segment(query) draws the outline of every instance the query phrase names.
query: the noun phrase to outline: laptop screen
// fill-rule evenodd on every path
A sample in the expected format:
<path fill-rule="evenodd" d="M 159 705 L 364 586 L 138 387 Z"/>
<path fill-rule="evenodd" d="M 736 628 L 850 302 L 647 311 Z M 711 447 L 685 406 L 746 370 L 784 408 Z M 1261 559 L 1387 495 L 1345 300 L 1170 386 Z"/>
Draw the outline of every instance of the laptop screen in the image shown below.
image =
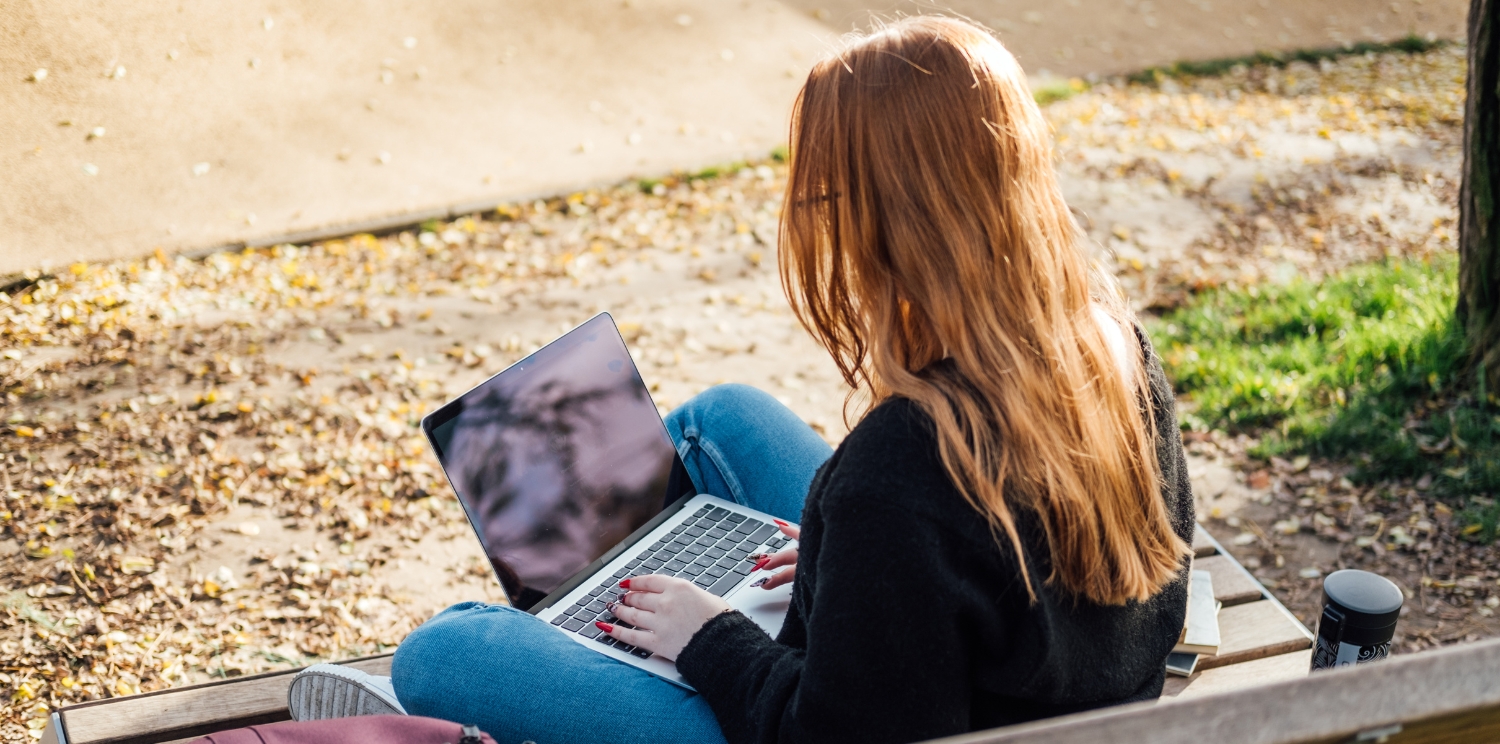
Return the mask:
<path fill-rule="evenodd" d="M 679 498 L 696 493 L 643 382 L 609 314 L 600 314 L 436 411 L 424 421 L 424 428 L 512 603 L 524 609 L 557 588 Z"/>

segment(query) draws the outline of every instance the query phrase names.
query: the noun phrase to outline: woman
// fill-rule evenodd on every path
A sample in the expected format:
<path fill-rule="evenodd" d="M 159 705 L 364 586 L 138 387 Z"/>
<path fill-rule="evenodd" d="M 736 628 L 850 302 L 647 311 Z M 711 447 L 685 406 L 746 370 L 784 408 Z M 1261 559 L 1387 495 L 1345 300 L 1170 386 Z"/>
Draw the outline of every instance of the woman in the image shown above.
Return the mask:
<path fill-rule="evenodd" d="M 636 628 L 605 626 L 610 635 L 675 660 L 696 695 L 585 649 L 523 612 L 479 604 L 457 605 L 417 630 L 399 647 L 393 667 L 395 692 L 410 712 L 478 724 L 501 741 L 909 742 L 1158 696 L 1185 610 L 1192 503 L 1168 384 L 1152 351 L 1112 289 L 1089 273 L 1076 227 L 1055 180 L 1047 128 L 1013 57 L 985 32 L 959 21 L 919 16 L 879 30 L 812 69 L 792 122 L 790 174 L 781 231 L 781 279 L 797 316 L 873 404 L 835 453 L 770 397 L 742 387 L 713 388 L 672 414 L 667 423 L 695 480 L 707 491 L 801 523 L 800 552 L 775 556 L 779 583 L 795 578 L 793 602 L 780 637 L 773 639 L 718 598 L 680 579 L 652 575 L 632 579 L 616 615 Z"/>

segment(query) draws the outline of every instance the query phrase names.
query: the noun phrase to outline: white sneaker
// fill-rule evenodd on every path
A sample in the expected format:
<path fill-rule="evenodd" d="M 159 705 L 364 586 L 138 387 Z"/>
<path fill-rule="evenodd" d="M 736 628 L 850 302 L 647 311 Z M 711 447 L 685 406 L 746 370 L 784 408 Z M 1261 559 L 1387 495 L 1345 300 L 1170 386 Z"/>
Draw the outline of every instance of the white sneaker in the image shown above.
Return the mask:
<path fill-rule="evenodd" d="M 303 721 L 369 715 L 407 715 L 395 694 L 390 677 L 373 675 L 343 665 L 323 663 L 311 666 L 299 672 L 294 676 L 288 692 L 288 708 L 293 721 Z"/>

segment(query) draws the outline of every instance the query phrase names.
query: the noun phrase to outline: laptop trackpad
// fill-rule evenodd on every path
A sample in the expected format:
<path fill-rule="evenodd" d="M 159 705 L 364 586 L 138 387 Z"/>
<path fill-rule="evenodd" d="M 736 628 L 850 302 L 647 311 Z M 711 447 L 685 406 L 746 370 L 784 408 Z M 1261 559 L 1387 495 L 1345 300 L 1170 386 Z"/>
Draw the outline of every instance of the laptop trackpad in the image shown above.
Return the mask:
<path fill-rule="evenodd" d="M 730 605 L 744 614 L 775 639 L 782 626 L 789 606 L 793 583 L 789 583 L 770 590 L 744 585 L 727 599 Z"/>

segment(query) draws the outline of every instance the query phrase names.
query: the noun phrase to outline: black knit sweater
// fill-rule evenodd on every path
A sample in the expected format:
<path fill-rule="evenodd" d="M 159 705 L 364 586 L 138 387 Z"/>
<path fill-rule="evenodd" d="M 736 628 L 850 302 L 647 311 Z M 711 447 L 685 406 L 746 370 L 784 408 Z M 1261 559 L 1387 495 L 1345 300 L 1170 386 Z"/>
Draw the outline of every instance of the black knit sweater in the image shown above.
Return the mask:
<path fill-rule="evenodd" d="M 881 403 L 857 425 L 813 480 L 801 521 L 800 554 L 791 607 L 776 640 L 738 612 L 719 615 L 698 631 L 676 661 L 679 670 L 710 704 L 729 742 L 911 742 L 1160 696 L 1164 681 L 1164 661 L 1182 629 L 1187 599 L 1187 562 L 1180 577 L 1147 602 L 1108 607 L 1073 597 L 1036 579 L 1037 603 L 1031 605 L 1011 549 L 998 543 L 982 517 L 956 490 L 939 460 L 934 426 L 917 405 L 903 398 Z M 1193 502 L 1169 383 L 1143 335 L 1158 436 L 1163 495 L 1176 532 L 1189 542 L 1194 528 Z M 1051 561 L 1036 520 L 1019 516 L 1026 559 L 1033 577 L 1047 577 Z"/>

